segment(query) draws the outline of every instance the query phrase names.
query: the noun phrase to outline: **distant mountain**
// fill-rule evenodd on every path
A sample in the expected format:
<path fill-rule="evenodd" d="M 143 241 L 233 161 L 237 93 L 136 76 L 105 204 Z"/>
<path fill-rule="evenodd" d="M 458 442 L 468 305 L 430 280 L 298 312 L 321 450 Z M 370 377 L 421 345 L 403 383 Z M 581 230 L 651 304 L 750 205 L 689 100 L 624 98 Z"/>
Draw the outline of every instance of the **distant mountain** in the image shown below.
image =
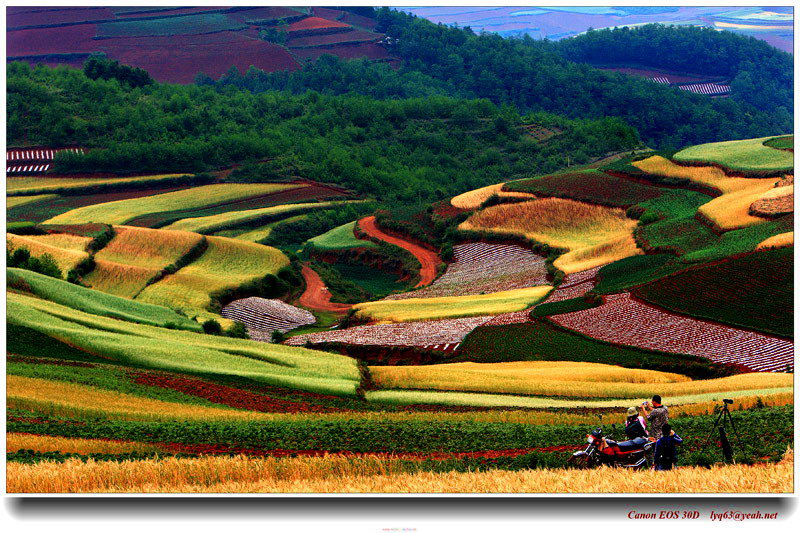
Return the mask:
<path fill-rule="evenodd" d="M 456 24 L 462 27 L 469 26 L 476 31 L 494 32 L 504 36 L 530 35 L 535 38 L 546 38 L 554 40 L 579 34 L 590 28 L 598 29 L 619 26 L 633 26 L 651 23 L 662 23 L 668 25 L 688 25 L 701 26 L 730 31 L 759 38 L 784 51 L 793 52 L 793 10 L 792 6 L 772 7 L 735 7 L 715 6 L 693 7 L 656 6 L 590 7 L 504 7 L 450 6 L 446 7 L 409 7 L 401 9 L 437 23 Z"/>

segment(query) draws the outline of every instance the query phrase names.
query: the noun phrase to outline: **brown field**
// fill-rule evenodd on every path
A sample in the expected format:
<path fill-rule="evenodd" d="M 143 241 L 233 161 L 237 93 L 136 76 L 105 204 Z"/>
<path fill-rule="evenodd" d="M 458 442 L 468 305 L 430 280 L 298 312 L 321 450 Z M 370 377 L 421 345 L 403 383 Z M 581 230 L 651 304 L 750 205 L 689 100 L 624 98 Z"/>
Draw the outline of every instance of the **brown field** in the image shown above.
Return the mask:
<path fill-rule="evenodd" d="M 367 456 L 355 457 L 250 458 L 243 456 L 108 462 L 68 460 L 63 463 L 43 462 L 36 464 L 7 463 L 7 492 L 14 493 L 170 492 L 245 493 L 395 492 L 402 493 L 762 493 L 787 493 L 793 490 L 793 455 L 787 452 L 787 457 L 779 464 L 737 465 L 717 466 L 712 468 L 684 467 L 668 472 L 632 472 L 620 469 L 584 470 L 559 469 L 510 471 L 495 470 L 486 472 L 404 473 L 400 461 Z"/>

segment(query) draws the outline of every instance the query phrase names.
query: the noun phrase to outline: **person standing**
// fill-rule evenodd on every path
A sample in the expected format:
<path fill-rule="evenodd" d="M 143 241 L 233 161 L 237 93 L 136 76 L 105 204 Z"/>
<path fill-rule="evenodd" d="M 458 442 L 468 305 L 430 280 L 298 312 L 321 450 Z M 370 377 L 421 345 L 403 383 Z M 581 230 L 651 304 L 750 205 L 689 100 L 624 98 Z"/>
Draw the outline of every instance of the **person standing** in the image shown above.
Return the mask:
<path fill-rule="evenodd" d="M 663 405 L 660 395 L 654 395 L 652 398 L 652 403 L 645 402 L 643 405 L 643 410 L 647 417 L 650 437 L 656 441 L 662 437 L 662 428 L 669 420 L 667 407 Z"/>
<path fill-rule="evenodd" d="M 677 445 L 682 444 L 682 439 L 675 432 L 667 422 L 661 429 L 663 434 L 656 442 L 654 457 L 654 466 L 655 470 L 671 470 L 677 461 Z"/>

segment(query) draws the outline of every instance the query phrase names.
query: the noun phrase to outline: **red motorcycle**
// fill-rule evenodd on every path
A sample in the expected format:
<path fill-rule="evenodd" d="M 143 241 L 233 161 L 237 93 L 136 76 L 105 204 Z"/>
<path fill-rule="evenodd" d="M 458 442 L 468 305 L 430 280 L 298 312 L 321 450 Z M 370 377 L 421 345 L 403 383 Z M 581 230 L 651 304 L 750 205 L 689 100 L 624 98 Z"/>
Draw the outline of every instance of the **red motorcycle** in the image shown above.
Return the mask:
<path fill-rule="evenodd" d="M 652 441 L 641 437 L 626 441 L 619 442 L 604 435 L 602 430 L 598 428 L 587 435 L 588 447 L 584 450 L 575 452 L 568 460 L 569 465 L 580 468 L 590 468 L 602 465 L 629 468 L 636 470 L 649 468 L 648 453 L 654 445 Z"/>

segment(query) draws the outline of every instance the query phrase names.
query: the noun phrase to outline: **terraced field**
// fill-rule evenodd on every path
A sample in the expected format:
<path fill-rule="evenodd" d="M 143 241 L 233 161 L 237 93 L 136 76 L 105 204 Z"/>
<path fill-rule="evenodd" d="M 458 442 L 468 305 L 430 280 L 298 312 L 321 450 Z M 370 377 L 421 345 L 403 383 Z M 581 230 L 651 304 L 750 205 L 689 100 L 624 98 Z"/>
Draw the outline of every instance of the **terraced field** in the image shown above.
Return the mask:
<path fill-rule="evenodd" d="M 761 138 L 713 143 L 694 146 L 682 150 L 674 155 L 675 161 L 688 164 L 697 163 L 711 163 L 719 165 L 727 169 L 748 174 L 772 174 L 790 171 L 793 167 L 793 153 L 775 148 L 764 144 L 774 137 Z"/>
<path fill-rule="evenodd" d="M 285 333 L 298 327 L 315 323 L 316 319 L 312 313 L 288 304 L 280 300 L 251 297 L 234 301 L 222 308 L 221 313 L 223 317 L 243 323 L 246 327 L 249 337 L 254 340 L 269 342 L 274 331 Z"/>
<path fill-rule="evenodd" d="M 160 174 L 133 177 L 117 178 L 100 177 L 94 178 L 33 177 L 25 176 L 7 178 L 7 196 L 13 196 L 47 194 L 47 193 L 74 194 L 100 188 L 105 189 L 118 189 L 130 187 L 143 188 L 161 184 L 179 182 L 181 177 L 191 177 L 181 174 Z"/>
<path fill-rule="evenodd" d="M 595 308 L 555 316 L 550 319 L 561 326 L 584 335 L 612 343 L 674 353 L 687 354 L 703 357 L 715 362 L 740 365 L 753 371 L 770 372 L 783 372 L 793 367 L 793 343 L 789 340 L 675 314 L 634 299 L 628 292 L 606 296 L 603 305 Z"/>
<path fill-rule="evenodd" d="M 32 256 L 39 257 L 45 254 L 51 255 L 64 275 L 90 256 L 85 250 L 92 238 L 52 236 L 48 235 L 38 236 L 27 236 L 17 235 L 6 233 L 7 246 L 14 248 L 26 248 Z"/>
<path fill-rule="evenodd" d="M 208 185 L 140 198 L 105 203 L 79 208 L 46 220 L 47 224 L 78 224 L 90 222 L 101 222 L 111 224 L 124 224 L 137 218 L 151 214 L 195 209 L 264 196 L 281 191 L 297 188 L 299 185 L 279 184 L 247 184 L 226 183 Z"/>
<path fill-rule="evenodd" d="M 308 240 L 308 245 L 315 249 L 324 251 L 329 250 L 338 250 L 342 249 L 363 247 L 370 248 L 375 248 L 376 244 L 370 241 L 359 239 L 356 237 L 354 232 L 357 221 L 353 221 L 333 229 L 323 234 Z"/>
<path fill-rule="evenodd" d="M 582 271 L 639 253 L 631 233 L 637 222 L 627 218 L 623 210 L 556 198 L 492 206 L 473 215 L 460 225 L 460 229 L 520 236 L 533 241 L 543 243 L 566 252 L 553 265 L 567 273 Z"/>
<path fill-rule="evenodd" d="M 198 259 L 174 273 L 155 283 L 146 287 L 136 298 L 141 301 L 181 309 L 210 309 L 214 303 L 214 295 L 221 291 L 259 280 L 268 274 L 275 274 L 282 268 L 289 265 L 289 259 L 277 249 L 266 246 L 228 238 L 211 236 L 206 238 L 208 247 Z"/>

